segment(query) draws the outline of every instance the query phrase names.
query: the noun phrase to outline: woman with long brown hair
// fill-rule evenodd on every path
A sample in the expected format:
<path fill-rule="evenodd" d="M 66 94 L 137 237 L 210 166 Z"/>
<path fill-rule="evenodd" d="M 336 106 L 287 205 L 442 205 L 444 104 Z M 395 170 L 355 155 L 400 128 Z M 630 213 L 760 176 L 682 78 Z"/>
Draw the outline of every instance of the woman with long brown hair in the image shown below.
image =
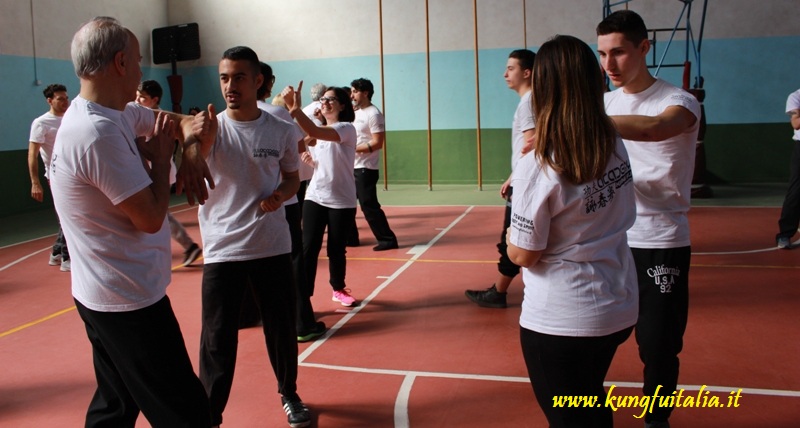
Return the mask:
<path fill-rule="evenodd" d="M 593 51 L 583 42 L 571 36 L 557 36 L 543 44 L 537 53 L 533 71 L 532 108 L 537 121 L 536 144 L 533 152 L 521 159 L 513 177 L 512 224 L 508 232 L 509 258 L 523 268 L 524 297 L 520 319 L 522 349 L 534 393 L 551 427 L 608 427 L 613 425 L 612 410 L 603 406 L 605 396 L 604 379 L 618 346 L 628 338 L 637 319 L 638 295 L 633 261 L 625 233 L 635 220 L 634 190 L 627 152 L 604 108 L 601 71 Z M 553 398 L 562 396 L 596 397 L 597 403 L 580 407 L 556 407 Z"/>

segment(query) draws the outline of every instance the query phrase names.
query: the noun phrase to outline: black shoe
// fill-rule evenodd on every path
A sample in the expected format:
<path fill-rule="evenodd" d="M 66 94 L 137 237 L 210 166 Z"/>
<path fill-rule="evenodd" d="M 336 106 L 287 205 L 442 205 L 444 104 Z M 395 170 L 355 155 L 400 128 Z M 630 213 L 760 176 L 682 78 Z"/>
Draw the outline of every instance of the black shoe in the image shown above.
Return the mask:
<path fill-rule="evenodd" d="M 318 321 L 315 325 L 311 330 L 302 332 L 300 331 L 297 332 L 297 341 L 302 343 L 310 341 L 315 339 L 323 335 L 327 330 L 327 328 L 324 322 Z"/>
<path fill-rule="evenodd" d="M 185 257 L 183 261 L 181 266 L 188 266 L 198 259 L 202 252 L 199 246 L 194 242 L 184 253 Z"/>
<path fill-rule="evenodd" d="M 390 242 L 381 242 L 373 248 L 373 251 L 382 251 L 394 249 L 398 249 L 399 247 L 397 241 L 392 241 Z"/>
<path fill-rule="evenodd" d="M 465 290 L 465 296 L 473 302 L 482 307 L 493 308 L 506 308 L 507 304 L 506 300 L 507 294 L 498 292 L 494 283 L 490 288 L 483 290 Z"/>
<path fill-rule="evenodd" d="M 309 410 L 302 402 L 299 398 L 295 399 L 289 399 L 284 396 L 281 398 L 284 410 L 287 415 L 289 425 L 294 428 L 310 426 L 311 421 L 311 415 Z"/>

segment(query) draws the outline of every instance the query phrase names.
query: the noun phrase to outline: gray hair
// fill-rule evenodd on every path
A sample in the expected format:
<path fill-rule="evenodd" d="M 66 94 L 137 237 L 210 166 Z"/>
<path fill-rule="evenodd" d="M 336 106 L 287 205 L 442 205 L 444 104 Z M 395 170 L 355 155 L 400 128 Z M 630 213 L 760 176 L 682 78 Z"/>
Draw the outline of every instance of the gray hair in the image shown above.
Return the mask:
<path fill-rule="evenodd" d="M 130 37 L 129 31 L 115 18 L 107 17 L 96 17 L 82 26 L 74 35 L 71 46 L 71 55 L 76 75 L 80 78 L 87 78 L 93 76 L 102 71 L 112 62 L 116 53 L 124 50 L 128 45 Z"/>
<path fill-rule="evenodd" d="M 320 83 L 316 83 L 316 84 L 312 86 L 310 92 L 312 101 L 318 101 L 324 94 L 327 90 L 327 86 L 324 84 Z"/>

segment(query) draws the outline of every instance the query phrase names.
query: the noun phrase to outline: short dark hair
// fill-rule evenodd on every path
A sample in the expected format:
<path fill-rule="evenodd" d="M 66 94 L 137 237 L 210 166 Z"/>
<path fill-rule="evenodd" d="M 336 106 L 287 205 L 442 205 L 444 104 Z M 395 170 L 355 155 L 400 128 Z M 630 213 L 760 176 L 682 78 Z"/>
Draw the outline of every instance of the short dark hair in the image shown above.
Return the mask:
<path fill-rule="evenodd" d="M 352 122 L 355 118 L 355 114 L 354 109 L 349 96 L 345 88 L 341 87 L 328 87 L 326 91 L 333 91 L 338 103 L 343 106 L 343 110 L 339 112 L 338 119 L 341 122 Z"/>
<path fill-rule="evenodd" d="M 367 92 L 370 102 L 374 93 L 374 87 L 371 81 L 365 78 L 360 78 L 352 81 L 350 86 L 360 92 Z"/>
<path fill-rule="evenodd" d="M 532 70 L 533 68 L 535 57 L 535 53 L 527 49 L 518 49 L 513 51 L 509 54 L 509 58 L 517 59 L 520 66 L 523 70 Z"/>
<path fill-rule="evenodd" d="M 158 98 L 159 103 L 163 96 L 163 90 L 161 86 L 157 81 L 153 80 L 145 80 L 140 83 L 138 87 L 138 91 L 146 94 L 153 98 Z"/>
<path fill-rule="evenodd" d="M 260 62 L 258 56 L 251 48 L 244 46 L 238 46 L 227 49 L 223 54 L 221 58 L 233 61 L 245 61 L 250 64 L 254 76 L 258 76 L 260 73 Z"/>
<path fill-rule="evenodd" d="M 264 76 L 264 80 L 262 84 L 257 91 L 257 99 L 261 100 L 269 96 L 269 85 L 273 82 L 275 77 L 272 69 L 269 65 L 263 62 L 260 62 L 260 73 Z"/>
<path fill-rule="evenodd" d="M 622 33 L 626 40 L 632 42 L 635 46 L 639 46 L 643 40 L 648 39 L 648 33 L 647 28 L 642 18 L 636 12 L 629 10 L 619 10 L 609 15 L 597 25 L 596 32 L 598 36 L 607 35 L 613 33 Z"/>
<path fill-rule="evenodd" d="M 52 99 L 55 95 L 56 92 L 67 92 L 66 86 L 61 84 L 51 84 L 44 88 L 43 93 L 46 99 Z"/>

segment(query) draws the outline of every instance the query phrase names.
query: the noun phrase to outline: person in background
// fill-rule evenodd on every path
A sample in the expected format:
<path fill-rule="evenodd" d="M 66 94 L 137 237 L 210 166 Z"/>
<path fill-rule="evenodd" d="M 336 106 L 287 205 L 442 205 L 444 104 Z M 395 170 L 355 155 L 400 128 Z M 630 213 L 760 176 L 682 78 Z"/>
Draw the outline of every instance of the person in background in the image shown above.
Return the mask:
<path fill-rule="evenodd" d="M 168 212 L 167 219 L 169 223 L 171 236 L 184 250 L 184 256 L 181 266 L 189 266 L 201 256 L 202 250 L 198 244 L 191 238 L 186 230 L 183 226 L 172 214 Z M 160 101 L 163 95 L 163 90 L 160 84 L 154 80 L 146 80 L 140 83 L 137 89 L 136 102 L 141 105 L 156 110 L 160 109 Z M 170 171 L 170 184 L 174 185 L 177 173 L 177 166 L 175 162 L 175 154 L 173 153 Z M 180 145 L 177 141 L 175 147 L 176 153 Z"/>
<path fill-rule="evenodd" d="M 354 170 L 357 197 L 366 220 L 377 241 L 377 245 L 373 247 L 373 251 L 382 251 L 399 248 L 397 238 L 391 228 L 378 200 L 377 193 L 377 183 L 379 176 L 380 150 L 385 146 L 385 122 L 383 114 L 371 101 L 374 94 L 373 83 L 364 77 L 351 81 L 351 92 L 350 96 L 355 110 L 355 119 L 353 123 L 357 132 L 356 156 Z M 348 240 L 348 246 L 356 246 L 360 245 L 358 230 L 354 220 Z"/>
<path fill-rule="evenodd" d="M 790 178 L 783 204 L 779 221 L 778 220 L 779 231 L 775 239 L 778 248 L 785 249 L 789 249 L 793 248 L 791 241 L 792 237 L 796 234 L 800 225 L 800 89 L 788 95 L 786 106 L 786 112 L 790 119 L 790 123 L 794 131 L 793 136 L 793 148 L 790 161 Z"/>
<path fill-rule="evenodd" d="M 517 164 L 524 154 L 531 150 L 534 135 L 535 124 L 531 109 L 531 77 L 535 55 L 532 51 L 525 49 L 511 51 L 507 62 L 504 77 L 508 87 L 517 93 L 520 97 L 512 122 L 511 143 L 512 154 L 511 159 L 511 175 L 501 187 L 500 196 L 506 200 L 503 227 L 497 247 L 500 257 L 497 265 L 498 273 L 495 283 L 487 289 L 481 290 L 466 290 L 465 294 L 467 298 L 481 307 L 495 308 L 507 308 L 507 291 L 512 281 L 521 270 L 509 259 L 507 254 L 506 231 L 510 225 L 511 219 L 511 204 L 513 189 L 511 185 L 511 178 Z"/>
<path fill-rule="evenodd" d="M 312 292 L 315 282 L 318 260 L 327 228 L 327 254 L 329 261 L 330 283 L 333 289 L 332 300 L 348 307 L 357 306 L 357 301 L 351 294 L 345 283 L 346 269 L 346 240 L 355 215 L 356 203 L 356 191 L 352 167 L 355 157 L 356 131 L 352 123 L 355 114 L 349 97 L 342 87 L 329 88 L 319 100 L 321 104 L 321 113 L 328 125 L 320 126 L 315 124 L 300 108 L 302 81 L 296 91 L 290 86 L 284 89 L 282 94 L 291 115 L 309 137 L 315 140 L 313 159 L 307 151 L 302 156 L 305 162 L 314 165 L 315 170 L 308 188 L 303 210 L 303 249 L 307 272 L 307 280 Z"/>
<path fill-rule="evenodd" d="M 63 117 L 69 106 L 69 100 L 66 87 L 61 84 L 50 84 L 42 91 L 49 106 L 49 111 L 38 117 L 32 122 L 29 139 L 28 168 L 31 181 L 31 197 L 38 202 L 43 202 L 44 194 L 39 175 L 39 164 L 38 157 L 41 156 L 45 171 L 43 176 L 49 180 L 49 172 L 55 139 Z M 54 266 L 60 265 L 60 271 L 69 272 L 71 265 L 67 243 L 60 225 L 58 234 L 49 257 L 49 265 Z"/>

